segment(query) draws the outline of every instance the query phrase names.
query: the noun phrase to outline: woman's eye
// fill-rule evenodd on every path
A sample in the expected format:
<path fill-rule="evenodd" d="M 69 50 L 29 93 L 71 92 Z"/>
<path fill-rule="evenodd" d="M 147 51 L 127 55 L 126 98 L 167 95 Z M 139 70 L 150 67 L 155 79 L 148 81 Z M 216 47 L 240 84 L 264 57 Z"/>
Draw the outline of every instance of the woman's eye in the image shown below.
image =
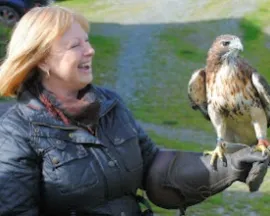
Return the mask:
<path fill-rule="evenodd" d="M 80 45 L 78 44 L 74 44 L 70 46 L 72 47 L 70 48 L 74 48 Z"/>

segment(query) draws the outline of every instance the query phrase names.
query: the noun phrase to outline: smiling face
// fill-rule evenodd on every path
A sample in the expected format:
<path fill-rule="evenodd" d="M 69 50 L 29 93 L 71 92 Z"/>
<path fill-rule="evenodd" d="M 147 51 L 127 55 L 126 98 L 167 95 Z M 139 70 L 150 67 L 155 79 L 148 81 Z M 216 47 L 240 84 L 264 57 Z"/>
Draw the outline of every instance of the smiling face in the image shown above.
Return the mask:
<path fill-rule="evenodd" d="M 88 35 L 83 29 L 79 23 L 74 22 L 69 29 L 65 32 L 63 36 L 58 38 L 57 40 L 53 42 L 52 47 L 48 56 L 39 66 L 44 72 L 49 71 L 49 76 L 43 75 L 42 82 L 47 89 L 55 93 L 55 91 L 60 91 L 61 87 L 62 91 L 77 91 L 81 89 L 91 82 L 93 78 L 92 73 L 92 59 L 94 55 L 95 51 L 91 46 L 89 42 Z"/>

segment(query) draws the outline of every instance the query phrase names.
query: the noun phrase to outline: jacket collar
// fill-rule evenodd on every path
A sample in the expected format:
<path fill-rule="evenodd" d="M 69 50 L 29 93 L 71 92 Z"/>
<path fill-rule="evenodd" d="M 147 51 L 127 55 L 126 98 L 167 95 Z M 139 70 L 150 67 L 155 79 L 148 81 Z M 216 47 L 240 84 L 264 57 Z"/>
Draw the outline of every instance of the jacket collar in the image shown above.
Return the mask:
<path fill-rule="evenodd" d="M 62 126 L 66 126 L 63 122 L 55 118 L 52 118 L 50 114 L 47 111 L 44 105 L 35 97 L 28 91 L 24 90 L 20 95 L 18 98 L 18 102 L 21 107 L 22 107 L 22 111 L 25 115 L 29 117 L 32 122 L 38 122 L 44 124 L 48 124 L 52 126 L 55 125 Z M 93 86 L 92 90 L 97 94 L 98 98 L 100 101 L 100 107 L 99 118 L 103 117 L 105 115 L 111 110 L 114 108 L 118 101 L 116 98 L 107 98 L 97 87 Z"/>

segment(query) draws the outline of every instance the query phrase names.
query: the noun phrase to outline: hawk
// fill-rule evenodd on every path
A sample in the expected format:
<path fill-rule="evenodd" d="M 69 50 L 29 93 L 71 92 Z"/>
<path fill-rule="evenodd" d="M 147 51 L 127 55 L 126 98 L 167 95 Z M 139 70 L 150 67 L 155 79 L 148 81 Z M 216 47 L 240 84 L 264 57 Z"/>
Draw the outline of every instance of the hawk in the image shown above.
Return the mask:
<path fill-rule="evenodd" d="M 268 148 L 270 144 L 267 138 L 267 131 L 270 121 L 270 88 L 265 78 L 258 73 L 249 63 L 239 56 L 240 51 L 243 51 L 243 46 L 240 39 L 236 36 L 227 34 L 218 36 L 214 41 L 208 52 L 205 68 L 198 69 L 192 75 L 188 84 L 188 95 L 193 109 L 199 109 L 206 118 L 210 120 L 215 129 L 217 137 L 216 148 L 212 151 L 205 151 L 206 154 L 212 155 L 210 164 L 213 166 L 219 157 L 226 166 L 226 159 L 224 155 L 225 151 L 225 142 L 242 143 L 249 145 L 256 145 L 255 149 L 260 151 L 264 154 L 269 153 Z"/>

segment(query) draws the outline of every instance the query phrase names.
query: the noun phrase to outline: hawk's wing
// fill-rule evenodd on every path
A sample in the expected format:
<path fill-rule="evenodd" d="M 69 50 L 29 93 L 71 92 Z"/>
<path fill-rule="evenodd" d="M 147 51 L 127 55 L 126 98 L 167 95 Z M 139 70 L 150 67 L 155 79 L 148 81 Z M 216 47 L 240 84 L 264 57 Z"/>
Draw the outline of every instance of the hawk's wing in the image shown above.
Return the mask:
<path fill-rule="evenodd" d="M 258 73 L 257 72 L 253 72 L 252 75 L 252 82 L 258 93 L 261 101 L 263 105 L 263 107 L 265 111 L 267 116 L 268 126 L 269 128 L 270 124 L 270 87 L 265 78 Z"/>
<path fill-rule="evenodd" d="M 203 68 L 204 69 L 199 69 L 195 71 L 192 75 L 190 80 L 188 84 L 188 95 L 191 105 L 192 108 L 196 110 L 199 109 L 202 113 L 206 119 L 210 120 L 207 109 L 206 87 L 206 80 L 205 69 Z"/>

